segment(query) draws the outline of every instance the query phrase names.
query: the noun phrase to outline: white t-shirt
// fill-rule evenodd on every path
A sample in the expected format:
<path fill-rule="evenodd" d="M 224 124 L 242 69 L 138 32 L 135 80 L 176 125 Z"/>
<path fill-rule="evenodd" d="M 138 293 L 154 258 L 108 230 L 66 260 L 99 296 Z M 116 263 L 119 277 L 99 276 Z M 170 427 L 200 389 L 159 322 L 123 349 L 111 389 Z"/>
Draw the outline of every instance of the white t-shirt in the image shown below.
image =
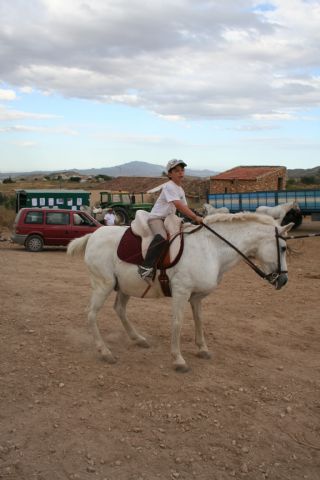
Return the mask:
<path fill-rule="evenodd" d="M 112 213 L 106 213 L 104 217 L 104 219 L 105 225 L 110 226 L 114 225 L 115 223 L 115 215 Z"/>
<path fill-rule="evenodd" d="M 150 216 L 156 218 L 166 218 L 169 214 L 173 214 L 177 211 L 173 201 L 180 200 L 186 205 L 187 205 L 184 189 L 180 186 L 179 186 L 170 180 L 163 187 L 161 192 L 150 213 Z"/>

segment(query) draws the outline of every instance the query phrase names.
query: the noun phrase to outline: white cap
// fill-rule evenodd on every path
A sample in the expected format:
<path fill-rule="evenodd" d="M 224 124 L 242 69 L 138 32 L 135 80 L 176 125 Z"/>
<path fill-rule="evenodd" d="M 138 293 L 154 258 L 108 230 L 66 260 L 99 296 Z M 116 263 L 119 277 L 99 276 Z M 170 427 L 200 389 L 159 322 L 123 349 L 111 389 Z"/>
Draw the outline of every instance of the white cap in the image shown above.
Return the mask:
<path fill-rule="evenodd" d="M 168 173 L 174 168 L 178 165 L 183 165 L 181 166 L 185 167 L 188 165 L 182 160 L 177 159 L 173 159 L 169 161 L 166 167 L 166 173 Z"/>

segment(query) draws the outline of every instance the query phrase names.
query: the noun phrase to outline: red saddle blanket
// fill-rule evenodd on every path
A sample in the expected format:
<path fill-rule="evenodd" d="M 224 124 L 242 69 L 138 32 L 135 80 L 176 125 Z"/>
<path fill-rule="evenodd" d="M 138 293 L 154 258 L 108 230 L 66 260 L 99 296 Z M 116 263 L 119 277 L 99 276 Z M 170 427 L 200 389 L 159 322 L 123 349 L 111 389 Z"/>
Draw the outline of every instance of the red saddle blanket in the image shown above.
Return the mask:
<path fill-rule="evenodd" d="M 129 227 L 123 235 L 121 239 L 117 250 L 117 254 L 120 260 L 137 265 L 142 264 L 144 259 L 142 255 L 141 246 L 142 241 L 140 236 L 134 234 L 130 227 Z M 178 254 L 174 260 L 170 263 L 169 251 L 166 255 L 162 264 L 158 264 L 158 268 L 169 268 L 174 266 L 179 260 L 182 254 L 183 250 L 183 237 L 182 235 L 180 249 Z"/>
<path fill-rule="evenodd" d="M 121 239 L 117 250 L 117 254 L 120 259 L 128 263 L 131 263 L 136 265 L 140 265 L 143 261 L 141 250 L 141 237 L 133 233 L 130 226 L 123 235 Z"/>

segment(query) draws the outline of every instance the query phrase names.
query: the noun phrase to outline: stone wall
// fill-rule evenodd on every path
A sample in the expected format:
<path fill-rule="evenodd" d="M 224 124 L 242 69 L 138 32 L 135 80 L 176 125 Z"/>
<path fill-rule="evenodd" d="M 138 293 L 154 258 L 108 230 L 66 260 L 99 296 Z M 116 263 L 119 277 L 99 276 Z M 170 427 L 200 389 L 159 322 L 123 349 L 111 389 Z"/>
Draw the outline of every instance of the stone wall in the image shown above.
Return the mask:
<path fill-rule="evenodd" d="M 249 180 L 230 179 L 226 180 L 210 178 L 210 193 L 234 193 L 258 191 L 285 190 L 286 186 L 287 177 L 286 173 L 286 169 L 287 168 L 283 167 L 257 178 Z M 281 182 L 280 189 L 278 182 Z"/>

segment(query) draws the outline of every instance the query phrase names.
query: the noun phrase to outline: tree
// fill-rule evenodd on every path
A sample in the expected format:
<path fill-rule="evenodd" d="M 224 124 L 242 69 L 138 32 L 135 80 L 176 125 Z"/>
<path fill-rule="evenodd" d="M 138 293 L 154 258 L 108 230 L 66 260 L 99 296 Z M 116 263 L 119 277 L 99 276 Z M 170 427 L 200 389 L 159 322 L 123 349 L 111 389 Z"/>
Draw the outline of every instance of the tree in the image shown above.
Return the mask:
<path fill-rule="evenodd" d="M 3 179 L 3 183 L 5 184 L 12 183 L 16 183 L 11 179 L 13 178 L 10 177 Z"/>
<path fill-rule="evenodd" d="M 100 174 L 93 177 L 98 181 L 102 181 L 100 180 L 108 181 L 113 179 L 114 177 L 102 174 Z"/>
<path fill-rule="evenodd" d="M 315 177 L 313 176 L 305 176 L 301 177 L 301 182 L 307 185 L 311 185 L 317 183 Z"/>

